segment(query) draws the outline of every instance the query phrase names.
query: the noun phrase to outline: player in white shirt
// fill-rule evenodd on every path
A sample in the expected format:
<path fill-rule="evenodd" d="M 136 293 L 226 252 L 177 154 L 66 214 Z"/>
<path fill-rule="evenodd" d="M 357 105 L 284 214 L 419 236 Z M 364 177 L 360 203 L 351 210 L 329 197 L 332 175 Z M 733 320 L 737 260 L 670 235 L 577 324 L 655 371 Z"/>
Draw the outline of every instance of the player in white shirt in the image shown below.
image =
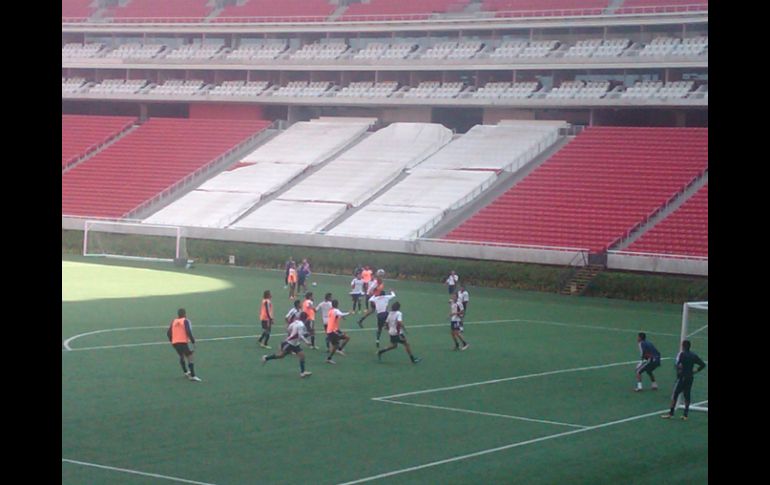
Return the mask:
<path fill-rule="evenodd" d="M 304 312 L 300 312 L 298 318 L 288 325 L 287 336 L 281 344 L 280 350 L 277 354 L 263 355 L 261 359 L 263 364 L 266 364 L 268 360 L 282 359 L 288 354 L 295 354 L 299 358 L 300 368 L 300 377 L 307 377 L 313 373 L 305 370 L 305 355 L 300 345 L 301 341 L 310 344 L 306 337 L 307 331 L 305 324 L 308 315 Z"/>
<path fill-rule="evenodd" d="M 291 309 L 286 314 L 285 319 L 287 326 L 287 330 L 289 325 L 299 317 L 301 312 L 301 304 L 300 300 L 295 300 Z"/>
<path fill-rule="evenodd" d="M 370 304 L 373 304 L 377 315 L 376 347 L 379 348 L 381 333 L 386 324 L 386 320 L 388 316 L 388 302 L 397 295 L 392 291 L 388 294 L 381 294 L 370 298 Z"/>
<path fill-rule="evenodd" d="M 450 319 L 451 333 L 455 346 L 455 350 L 465 350 L 470 346 L 463 338 L 462 331 L 463 333 L 462 316 L 463 308 L 461 303 L 458 303 L 456 294 L 452 294 L 449 301 L 450 305 Z M 458 340 L 464 344 L 460 347 Z"/>
<path fill-rule="evenodd" d="M 387 316 L 386 322 L 388 327 L 388 332 L 391 344 L 389 347 L 377 351 L 378 360 L 381 360 L 382 353 L 395 349 L 399 343 L 403 344 L 405 349 L 409 356 L 411 362 L 415 364 L 421 361 L 423 359 L 416 358 L 413 354 L 405 336 L 405 329 L 403 323 L 403 316 L 400 310 L 400 302 L 394 302 L 390 311 Z"/>
<path fill-rule="evenodd" d="M 323 301 L 318 304 L 315 308 L 316 312 L 322 314 L 324 333 L 326 336 L 326 332 L 328 321 L 328 315 L 329 311 L 332 307 L 332 293 L 326 293 Z M 327 336 L 325 342 L 328 351 L 330 350 L 329 341 Z"/>
<path fill-rule="evenodd" d="M 353 314 L 357 314 L 357 310 L 362 310 L 361 302 L 360 301 L 361 297 L 365 295 L 363 287 L 364 283 L 360 271 L 356 273 L 355 278 L 351 282 L 351 290 L 349 294 L 351 295 L 353 304 L 351 310 Z"/>
<path fill-rule="evenodd" d="M 464 318 L 467 314 L 468 307 L 469 301 L 469 294 L 465 286 L 461 284 L 458 294 L 458 302 L 462 304 L 463 306 L 462 319 L 464 323 Z"/>
<path fill-rule="evenodd" d="M 448 287 L 448 292 L 450 295 L 455 293 L 455 290 L 459 277 L 453 269 L 448 276 L 445 281 Z"/>

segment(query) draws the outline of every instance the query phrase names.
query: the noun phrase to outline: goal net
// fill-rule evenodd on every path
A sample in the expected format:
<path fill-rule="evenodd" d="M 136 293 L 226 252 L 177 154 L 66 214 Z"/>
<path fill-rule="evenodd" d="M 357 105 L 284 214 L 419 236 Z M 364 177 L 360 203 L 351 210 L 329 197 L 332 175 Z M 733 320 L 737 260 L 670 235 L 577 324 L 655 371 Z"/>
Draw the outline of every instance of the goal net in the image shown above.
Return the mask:
<path fill-rule="evenodd" d="M 83 255 L 152 261 L 161 261 L 176 262 L 188 258 L 186 246 L 181 227 L 138 223 L 88 220 L 84 226 Z"/>
<path fill-rule="evenodd" d="M 698 302 L 686 302 L 683 304 L 682 317 L 682 325 L 680 337 L 680 342 L 684 340 L 690 340 L 696 353 L 698 348 L 704 347 L 703 343 L 707 343 L 708 331 L 708 301 L 702 301 Z M 701 404 L 696 404 L 694 399 L 689 409 L 699 411 L 708 411 L 708 401 Z M 679 407 L 683 407 L 683 401 L 680 395 L 679 402 Z"/>

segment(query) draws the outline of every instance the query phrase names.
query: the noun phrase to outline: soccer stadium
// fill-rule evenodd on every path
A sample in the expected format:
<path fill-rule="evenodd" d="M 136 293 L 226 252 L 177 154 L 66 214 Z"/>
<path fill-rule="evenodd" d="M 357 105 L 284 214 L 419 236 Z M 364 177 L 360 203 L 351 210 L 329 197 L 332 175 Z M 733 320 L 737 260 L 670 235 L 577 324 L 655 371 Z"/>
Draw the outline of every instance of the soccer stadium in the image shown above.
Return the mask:
<path fill-rule="evenodd" d="M 62 0 L 62 484 L 69 484 L 482 484 L 700 484 L 708 481 L 708 0 Z"/>

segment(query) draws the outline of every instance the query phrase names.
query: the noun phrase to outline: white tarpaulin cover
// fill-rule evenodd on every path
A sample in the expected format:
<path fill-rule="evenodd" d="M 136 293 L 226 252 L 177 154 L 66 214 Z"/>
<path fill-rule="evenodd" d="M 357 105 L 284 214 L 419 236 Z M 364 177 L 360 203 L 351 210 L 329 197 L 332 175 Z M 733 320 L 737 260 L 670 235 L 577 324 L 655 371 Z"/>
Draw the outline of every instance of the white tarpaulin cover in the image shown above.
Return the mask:
<path fill-rule="evenodd" d="M 258 193 L 210 192 L 199 190 L 193 190 L 178 200 L 155 213 L 143 221 L 147 223 L 204 227 L 225 227 L 238 217 L 256 204 L 262 196 Z"/>
<path fill-rule="evenodd" d="M 273 200 L 258 208 L 231 226 L 233 228 L 252 228 L 281 231 L 300 232 L 315 232 L 322 229 L 346 210 L 346 205 L 333 203 L 320 203 Z"/>

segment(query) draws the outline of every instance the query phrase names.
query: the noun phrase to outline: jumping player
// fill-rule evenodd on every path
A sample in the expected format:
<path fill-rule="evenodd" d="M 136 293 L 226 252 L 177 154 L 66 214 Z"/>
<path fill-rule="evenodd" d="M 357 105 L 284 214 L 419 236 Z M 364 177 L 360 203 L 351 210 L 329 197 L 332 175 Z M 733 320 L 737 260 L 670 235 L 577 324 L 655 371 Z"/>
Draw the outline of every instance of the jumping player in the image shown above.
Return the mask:
<path fill-rule="evenodd" d="M 370 303 L 374 306 L 377 317 L 376 347 L 379 348 L 381 334 L 384 327 L 385 327 L 388 316 L 388 302 L 397 295 L 392 290 L 388 295 L 381 294 L 370 299 Z"/>

